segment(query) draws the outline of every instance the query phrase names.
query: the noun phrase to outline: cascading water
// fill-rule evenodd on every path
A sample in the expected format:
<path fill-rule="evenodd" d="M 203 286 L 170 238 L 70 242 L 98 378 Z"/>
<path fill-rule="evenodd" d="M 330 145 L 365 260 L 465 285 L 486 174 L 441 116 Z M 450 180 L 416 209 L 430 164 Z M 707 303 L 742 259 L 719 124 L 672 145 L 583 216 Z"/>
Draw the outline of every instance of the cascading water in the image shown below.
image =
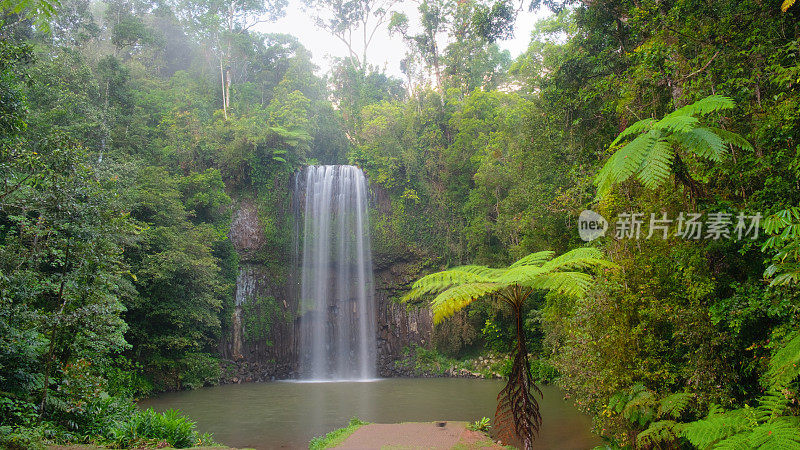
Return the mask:
<path fill-rule="evenodd" d="M 374 378 L 376 369 L 376 341 L 372 265 L 368 223 L 366 178 L 358 167 L 346 165 L 308 166 L 300 176 L 305 182 L 305 198 L 300 291 L 300 329 L 299 370 L 302 378 L 313 380 L 349 380 Z"/>

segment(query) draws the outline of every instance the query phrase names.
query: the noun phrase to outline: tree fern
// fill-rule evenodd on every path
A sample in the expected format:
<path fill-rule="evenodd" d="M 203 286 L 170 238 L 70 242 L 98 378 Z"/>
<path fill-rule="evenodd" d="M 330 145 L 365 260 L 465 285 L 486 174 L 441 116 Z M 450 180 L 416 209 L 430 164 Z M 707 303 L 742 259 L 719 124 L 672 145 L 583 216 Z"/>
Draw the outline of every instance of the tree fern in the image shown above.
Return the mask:
<path fill-rule="evenodd" d="M 738 134 L 702 124 L 699 118 L 712 113 L 734 108 L 734 103 L 729 98 L 717 95 L 713 95 L 678 109 L 657 121 L 649 118 L 638 121 L 619 134 L 609 148 L 615 151 L 597 175 L 594 181 L 600 197 L 608 192 L 614 184 L 623 182 L 634 176 L 648 188 L 656 188 L 665 182 L 671 174 L 675 158 L 680 150 L 717 162 L 721 161 L 725 158 L 729 144 L 745 149 L 752 149 L 751 145 Z"/>
<path fill-rule="evenodd" d="M 768 370 L 766 376 L 769 384 L 779 389 L 785 388 L 790 383 L 800 377 L 800 332 L 791 339 L 771 357 Z"/>
<path fill-rule="evenodd" d="M 660 402 L 658 410 L 658 417 L 662 418 L 679 419 L 687 409 L 693 397 L 692 394 L 681 392 L 683 393 L 675 393 L 666 397 Z"/>
<path fill-rule="evenodd" d="M 790 383 L 796 380 L 800 374 L 798 367 L 800 360 L 800 332 L 773 354 L 770 360 L 769 367 L 763 379 L 768 391 L 758 399 L 758 405 L 754 407 L 747 406 L 743 408 L 719 414 L 710 414 L 706 419 L 693 422 L 686 425 L 681 434 L 698 448 L 731 449 L 749 449 L 753 448 L 772 449 L 800 448 L 800 421 L 798 417 L 789 415 L 789 399 L 785 392 Z"/>
<path fill-rule="evenodd" d="M 682 424 L 672 420 L 663 420 L 651 423 L 647 429 L 639 433 L 636 438 L 637 447 L 659 447 L 666 446 L 678 440 L 683 426 Z"/>
<path fill-rule="evenodd" d="M 494 298 L 506 303 L 512 308 L 516 325 L 516 340 L 512 356 L 512 367 L 507 384 L 499 394 L 494 428 L 502 439 L 509 441 L 518 438 L 526 450 L 531 447 L 542 420 L 534 393 L 542 395 L 531 376 L 522 318 L 522 306 L 533 291 L 556 292 L 572 296 L 581 296 L 588 290 L 593 280 L 592 275 L 583 271 L 615 266 L 606 260 L 598 249 L 580 248 L 556 257 L 551 251 L 533 253 L 520 259 L 507 268 L 491 268 L 483 266 L 463 266 L 428 275 L 415 282 L 402 300 L 412 301 L 435 295 L 430 304 L 436 324 L 473 302 L 483 298 Z"/>
<path fill-rule="evenodd" d="M 772 278 L 771 286 L 795 284 L 800 281 L 800 208 L 794 207 L 780 211 L 766 218 L 764 222 L 764 230 L 770 236 L 761 247 L 763 252 L 774 252 L 770 264 L 764 272 L 765 278 Z"/>
<path fill-rule="evenodd" d="M 689 423 L 682 429 L 682 434 L 691 443 L 695 446 L 701 449 L 712 448 L 715 444 L 741 432 L 748 430 L 757 420 L 755 417 L 755 412 L 751 407 L 742 409 L 731 411 L 701 420 Z"/>

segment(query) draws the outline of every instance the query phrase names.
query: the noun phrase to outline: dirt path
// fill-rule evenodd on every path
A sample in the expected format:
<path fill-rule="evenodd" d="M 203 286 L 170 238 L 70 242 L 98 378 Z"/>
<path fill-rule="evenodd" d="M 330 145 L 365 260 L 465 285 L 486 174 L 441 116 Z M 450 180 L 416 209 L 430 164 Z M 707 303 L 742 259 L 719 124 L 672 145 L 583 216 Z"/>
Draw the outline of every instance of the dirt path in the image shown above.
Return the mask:
<path fill-rule="evenodd" d="M 492 441 L 484 433 L 467 430 L 465 422 L 411 422 L 396 424 L 370 424 L 361 427 L 335 448 L 346 449 L 390 449 L 394 450 L 407 449 L 497 449 L 504 448 Z"/>

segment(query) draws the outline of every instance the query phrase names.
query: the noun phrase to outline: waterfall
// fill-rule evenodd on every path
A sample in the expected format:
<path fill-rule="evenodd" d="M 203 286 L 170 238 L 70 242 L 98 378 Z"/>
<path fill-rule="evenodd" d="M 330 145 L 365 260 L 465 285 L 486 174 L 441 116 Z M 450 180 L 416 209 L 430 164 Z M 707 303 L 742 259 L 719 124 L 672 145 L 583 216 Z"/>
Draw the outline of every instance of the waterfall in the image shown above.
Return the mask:
<path fill-rule="evenodd" d="M 367 207 L 368 202 L 366 178 L 358 167 L 346 165 L 308 166 L 298 180 L 304 179 L 305 204 L 304 208 L 300 290 L 300 330 L 299 369 L 302 378 L 316 380 L 348 380 L 374 378 L 376 370 L 376 340 L 372 266 Z"/>

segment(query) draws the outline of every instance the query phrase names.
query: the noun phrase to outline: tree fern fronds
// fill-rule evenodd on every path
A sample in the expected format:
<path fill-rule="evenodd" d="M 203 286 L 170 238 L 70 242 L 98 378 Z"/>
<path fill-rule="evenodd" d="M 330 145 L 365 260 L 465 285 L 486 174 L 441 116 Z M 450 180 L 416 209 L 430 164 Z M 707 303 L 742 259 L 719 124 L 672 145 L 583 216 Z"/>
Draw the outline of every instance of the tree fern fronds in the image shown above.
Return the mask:
<path fill-rule="evenodd" d="M 674 419 L 678 419 L 687 409 L 693 397 L 692 394 L 682 392 L 680 393 L 675 393 L 666 397 L 660 402 L 658 410 L 658 417 L 662 418 L 666 417 Z"/>
<path fill-rule="evenodd" d="M 546 262 L 550 260 L 555 256 L 555 252 L 551 251 L 541 251 L 539 252 L 532 253 L 522 258 L 515 262 L 509 267 L 512 268 L 528 265 L 541 265 Z"/>
<path fill-rule="evenodd" d="M 621 141 L 626 138 L 635 134 L 640 133 L 651 130 L 656 122 L 657 121 L 651 118 L 646 118 L 636 122 L 628 127 L 619 134 L 615 140 L 611 143 L 609 147 L 613 148 Z"/>
<path fill-rule="evenodd" d="M 682 436 L 686 437 L 694 446 L 703 449 L 707 448 L 720 441 L 745 430 L 749 429 L 755 421 L 752 408 L 746 408 L 727 412 L 687 424 L 681 432 Z"/>
<path fill-rule="evenodd" d="M 542 265 L 542 269 L 549 271 L 555 271 L 579 269 L 598 267 L 616 267 L 616 265 L 605 259 L 601 251 L 595 248 L 588 247 L 574 249 L 549 261 Z"/>
<path fill-rule="evenodd" d="M 580 272 L 557 272 L 548 275 L 538 277 L 522 285 L 535 289 L 539 289 L 546 290 L 563 294 L 573 297 L 579 297 L 585 294 L 588 290 L 592 283 L 593 279 L 591 275 Z"/>
<path fill-rule="evenodd" d="M 759 406 L 757 410 L 758 420 L 770 420 L 779 417 L 785 413 L 790 399 L 775 387 L 772 387 L 763 395 L 758 399 L 759 403 Z"/>
<path fill-rule="evenodd" d="M 465 266 L 459 266 L 449 270 L 457 270 L 470 273 L 489 278 L 495 278 L 500 276 L 505 273 L 506 269 L 502 269 L 492 268 L 484 266 L 470 265 Z"/>
<path fill-rule="evenodd" d="M 718 443 L 714 448 L 720 450 L 747 449 L 747 450 L 756 448 L 766 450 L 775 450 L 796 449 L 800 448 L 800 427 L 786 419 L 780 419 L 758 425 L 750 431 L 737 434 L 726 439 Z"/>
<path fill-rule="evenodd" d="M 800 333 L 797 333 L 792 339 L 772 355 L 766 375 L 769 384 L 779 389 L 783 388 L 800 376 Z"/>
<path fill-rule="evenodd" d="M 656 141 L 656 135 L 652 131 L 641 134 L 618 150 L 612 155 L 595 178 L 594 183 L 598 189 L 598 194 L 604 194 L 616 183 L 622 182 L 632 176 L 639 167 L 652 146 Z"/>
<path fill-rule="evenodd" d="M 750 443 L 753 434 L 751 430 L 745 430 L 732 435 L 713 445 L 712 448 L 719 450 L 749 450 L 756 448 Z"/>
<path fill-rule="evenodd" d="M 636 172 L 640 167 L 642 162 L 647 154 L 658 139 L 658 134 L 651 131 L 650 132 L 639 135 L 619 150 L 612 156 L 613 160 L 608 161 L 612 163 L 613 169 L 614 180 L 618 182 L 628 178 Z"/>
<path fill-rule="evenodd" d="M 734 101 L 728 97 L 720 95 L 712 95 L 693 103 L 677 109 L 673 114 L 692 115 L 706 115 L 710 113 L 724 110 L 733 109 L 735 105 Z"/>
<path fill-rule="evenodd" d="M 716 162 L 721 161 L 729 149 L 725 145 L 734 145 L 746 149 L 752 149 L 751 145 L 742 137 L 732 132 L 706 126 L 701 123 L 698 117 L 735 107 L 731 99 L 721 96 L 713 95 L 668 114 L 658 121 L 647 119 L 637 122 L 618 135 L 608 148 L 617 149 L 625 140 L 632 139 L 613 153 L 594 179 L 598 197 L 605 195 L 614 184 L 626 181 L 635 175 L 648 188 L 655 188 L 662 184 L 671 174 L 676 153 L 682 150 Z"/>
<path fill-rule="evenodd" d="M 706 127 L 718 136 L 727 144 L 733 145 L 740 148 L 744 150 L 751 151 L 755 148 L 745 139 L 740 135 L 727 130 L 715 127 Z"/>
<path fill-rule="evenodd" d="M 688 135 L 693 137 L 695 144 L 694 151 L 700 156 L 718 162 L 722 161 L 725 157 L 728 150 L 723 139 L 712 131 L 709 127 L 698 127 L 688 132 Z"/>
<path fill-rule="evenodd" d="M 680 438 L 680 434 L 683 424 L 670 420 L 662 420 L 660 421 L 651 423 L 647 429 L 639 433 L 636 438 L 637 447 L 654 447 L 659 448 L 663 446 L 668 446 L 676 441 Z"/>
<path fill-rule="evenodd" d="M 654 128 L 663 132 L 670 132 L 674 133 L 687 132 L 695 128 L 699 123 L 699 119 L 691 115 L 677 114 L 678 110 L 667 115 L 655 124 Z"/>
<path fill-rule="evenodd" d="M 654 406 L 656 402 L 655 394 L 648 390 L 643 388 L 633 392 L 628 401 L 625 405 L 622 411 L 622 416 L 626 419 L 642 423 L 647 421 L 652 418 Z"/>
<path fill-rule="evenodd" d="M 525 284 L 548 272 L 544 268 L 527 264 L 526 266 L 521 266 L 510 268 L 501 276 L 495 279 L 499 283 L 507 285 L 518 284 Z"/>
<path fill-rule="evenodd" d="M 637 174 L 637 178 L 642 182 L 645 187 L 652 189 L 657 187 L 664 183 L 669 177 L 671 173 L 671 168 L 674 157 L 674 152 L 671 144 L 665 141 L 656 141 L 653 145 L 643 160 Z"/>
<path fill-rule="evenodd" d="M 428 275 L 415 282 L 412 286 L 412 289 L 403 297 L 403 301 L 415 300 L 427 295 L 442 292 L 455 285 L 463 283 L 489 283 L 493 281 L 492 278 L 484 276 L 462 269 L 457 268 Z"/>
<path fill-rule="evenodd" d="M 455 286 L 448 289 L 437 296 L 431 303 L 431 308 L 434 314 L 434 323 L 437 324 L 474 301 L 497 291 L 503 287 L 493 283 L 471 283 Z"/>

